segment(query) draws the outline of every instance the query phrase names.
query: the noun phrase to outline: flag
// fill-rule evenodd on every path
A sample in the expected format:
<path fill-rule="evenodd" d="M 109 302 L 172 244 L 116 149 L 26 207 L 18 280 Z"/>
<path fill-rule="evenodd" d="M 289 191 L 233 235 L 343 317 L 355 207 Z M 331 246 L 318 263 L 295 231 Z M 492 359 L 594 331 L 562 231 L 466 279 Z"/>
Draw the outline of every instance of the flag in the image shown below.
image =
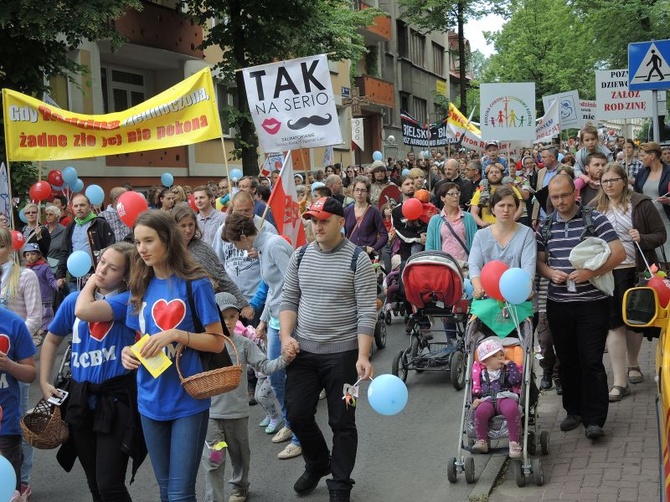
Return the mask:
<path fill-rule="evenodd" d="M 281 168 L 284 163 L 284 153 L 270 153 L 267 154 L 264 162 L 260 169 L 260 176 L 267 177 L 276 169 L 281 170 Z"/>
<path fill-rule="evenodd" d="M 334 153 L 333 148 L 334 147 L 330 146 L 325 148 L 324 156 L 323 161 L 323 167 L 327 166 L 335 164 L 334 163 Z"/>
<path fill-rule="evenodd" d="M 299 202 L 294 178 L 294 174 L 290 150 L 285 159 L 281 172 L 276 184 L 273 189 L 268 204 L 273 214 L 278 233 L 287 239 L 294 248 L 304 245 L 306 242 L 305 234 L 299 207 Z"/>
<path fill-rule="evenodd" d="M 9 182 L 8 173 L 4 162 L 0 164 L 0 213 L 5 215 L 8 226 L 12 225 L 11 224 L 11 201 L 9 191 Z"/>
<path fill-rule="evenodd" d="M 364 137 L 363 118 L 351 118 L 351 131 L 352 147 L 352 151 L 357 145 L 361 151 L 364 151 L 365 147 Z"/>
<path fill-rule="evenodd" d="M 553 136 L 560 135 L 560 118 L 559 101 L 558 99 L 554 99 L 549 106 L 544 116 L 538 119 L 536 126 L 536 138 L 534 143 L 550 143 Z"/>

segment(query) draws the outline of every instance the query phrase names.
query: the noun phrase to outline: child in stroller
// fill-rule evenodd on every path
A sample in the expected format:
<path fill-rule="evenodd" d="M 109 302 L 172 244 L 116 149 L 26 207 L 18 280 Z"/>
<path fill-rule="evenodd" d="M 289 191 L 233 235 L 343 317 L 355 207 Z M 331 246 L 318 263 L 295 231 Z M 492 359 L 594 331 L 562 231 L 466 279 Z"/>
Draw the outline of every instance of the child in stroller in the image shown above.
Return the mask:
<path fill-rule="evenodd" d="M 472 448 L 472 453 L 488 453 L 488 420 L 498 413 L 503 415 L 507 421 L 509 442 L 509 458 L 520 458 L 522 450 L 519 440 L 520 436 L 519 409 L 518 405 L 520 388 L 522 380 L 522 369 L 513 361 L 507 361 L 503 346 L 497 337 L 487 337 L 477 348 L 477 355 L 479 360 L 472 365 L 472 391 L 473 397 L 472 406 L 474 410 L 476 437 L 477 439 Z"/>
<path fill-rule="evenodd" d="M 391 313 L 398 315 L 404 315 L 405 311 L 404 304 L 404 299 L 401 294 L 400 289 L 400 268 L 401 260 L 400 255 L 396 254 L 391 258 L 391 270 L 386 276 L 384 282 L 385 302 L 383 308 L 387 325 L 391 323 Z"/>

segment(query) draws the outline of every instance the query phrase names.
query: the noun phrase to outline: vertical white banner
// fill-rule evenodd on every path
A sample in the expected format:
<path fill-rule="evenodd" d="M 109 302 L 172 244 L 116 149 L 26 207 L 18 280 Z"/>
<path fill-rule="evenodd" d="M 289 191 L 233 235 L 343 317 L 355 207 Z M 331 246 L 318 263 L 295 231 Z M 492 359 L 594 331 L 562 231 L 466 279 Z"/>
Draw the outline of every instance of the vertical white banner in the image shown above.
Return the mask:
<path fill-rule="evenodd" d="M 351 125 L 352 143 L 360 148 L 361 151 L 364 151 L 365 147 L 363 118 L 352 118 L 351 121 Z"/>

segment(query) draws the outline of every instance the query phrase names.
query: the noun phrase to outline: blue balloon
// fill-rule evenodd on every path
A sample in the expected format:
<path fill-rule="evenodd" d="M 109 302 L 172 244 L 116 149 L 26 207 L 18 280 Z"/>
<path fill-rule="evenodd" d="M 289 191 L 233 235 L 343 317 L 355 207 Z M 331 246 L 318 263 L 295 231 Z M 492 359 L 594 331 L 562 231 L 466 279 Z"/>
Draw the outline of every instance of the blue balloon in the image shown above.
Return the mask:
<path fill-rule="evenodd" d="M 87 274 L 91 270 L 92 262 L 90 255 L 86 252 L 81 250 L 76 250 L 67 258 L 67 269 L 73 277 L 79 278 Z"/>
<path fill-rule="evenodd" d="M 408 391 L 406 386 L 400 378 L 390 374 L 385 374 L 375 377 L 367 390 L 369 405 L 377 412 L 383 415 L 394 415 L 403 410 L 407 403 L 408 399 Z"/>
<path fill-rule="evenodd" d="M 161 175 L 161 182 L 164 187 L 170 187 L 173 185 L 174 181 L 174 177 L 170 173 L 166 172 Z"/>
<path fill-rule="evenodd" d="M 383 154 L 379 151 L 374 151 L 372 155 L 373 160 L 376 161 L 382 161 L 383 157 Z"/>
<path fill-rule="evenodd" d="M 235 168 L 237 169 L 232 169 L 230 172 L 230 176 L 233 181 L 236 181 L 240 180 L 243 176 L 243 174 L 242 170 Z"/>
<path fill-rule="evenodd" d="M 103 189 L 98 185 L 93 184 L 86 188 L 85 194 L 88 198 L 92 205 L 102 205 L 104 201 L 105 194 Z"/>
<path fill-rule="evenodd" d="M 500 279 L 499 284 L 500 291 L 504 299 L 512 305 L 518 305 L 526 301 L 532 292 L 533 286 L 533 278 L 524 270 L 520 268 L 510 268 L 503 273 Z"/>
<path fill-rule="evenodd" d="M 401 174 L 404 176 L 408 176 L 410 172 L 410 170 L 406 168 L 402 170 Z"/>
<path fill-rule="evenodd" d="M 471 279 L 465 279 L 463 288 L 464 294 L 465 294 L 467 299 L 471 299 L 473 298 L 474 288 L 470 280 Z"/>
<path fill-rule="evenodd" d="M 78 174 L 76 168 L 69 166 L 62 170 L 62 177 L 65 183 L 71 186 L 75 184 L 78 178 Z"/>
<path fill-rule="evenodd" d="M 0 455 L 0 501 L 9 501 L 12 497 L 14 493 L 16 484 L 16 474 L 12 465 L 4 456 Z"/>
<path fill-rule="evenodd" d="M 77 193 L 81 192 L 84 188 L 84 183 L 81 179 L 77 179 L 75 183 L 71 185 L 70 186 L 71 189 L 73 193 Z"/>
<path fill-rule="evenodd" d="M 27 223 L 27 219 L 24 212 L 24 208 L 21 208 L 19 212 L 19 218 L 23 223 Z"/>

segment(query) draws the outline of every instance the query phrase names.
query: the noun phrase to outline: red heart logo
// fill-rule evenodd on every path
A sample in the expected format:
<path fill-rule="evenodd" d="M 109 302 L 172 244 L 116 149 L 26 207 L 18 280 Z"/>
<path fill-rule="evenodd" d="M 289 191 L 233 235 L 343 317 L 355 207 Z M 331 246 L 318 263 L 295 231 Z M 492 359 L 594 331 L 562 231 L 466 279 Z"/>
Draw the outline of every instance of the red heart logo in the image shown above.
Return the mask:
<path fill-rule="evenodd" d="M 102 341 L 107 335 L 111 330 L 114 323 L 113 321 L 107 321 L 103 322 L 89 322 L 89 328 L 90 336 L 98 341 Z"/>
<path fill-rule="evenodd" d="M 180 299 L 174 299 L 169 302 L 162 299 L 155 302 L 152 308 L 152 315 L 155 325 L 157 326 L 163 331 L 174 328 L 179 325 L 184 318 L 186 313 L 186 309 L 184 301 Z"/>
<path fill-rule="evenodd" d="M 4 353 L 4 354 L 8 354 L 9 350 L 11 346 L 9 337 L 5 334 L 0 334 L 0 351 Z"/>

